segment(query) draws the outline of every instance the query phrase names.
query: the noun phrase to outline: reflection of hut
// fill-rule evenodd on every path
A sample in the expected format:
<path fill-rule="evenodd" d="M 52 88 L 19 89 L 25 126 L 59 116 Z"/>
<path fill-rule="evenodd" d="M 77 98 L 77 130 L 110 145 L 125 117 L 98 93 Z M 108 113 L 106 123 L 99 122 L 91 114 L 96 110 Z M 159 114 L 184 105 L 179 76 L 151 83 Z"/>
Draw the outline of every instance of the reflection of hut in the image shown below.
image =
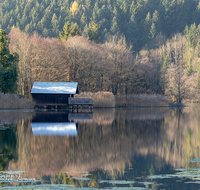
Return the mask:
<path fill-rule="evenodd" d="M 65 136 L 67 135 L 72 136 L 77 136 L 78 126 L 77 128 L 76 123 L 72 122 L 67 122 L 65 123 L 31 123 L 32 130 L 34 135 L 51 135 L 58 136 L 56 135 Z"/>
<path fill-rule="evenodd" d="M 69 135 L 70 136 L 77 136 L 78 128 L 78 124 L 72 121 L 73 122 L 69 122 L 68 117 L 68 113 L 64 112 L 36 112 L 36 114 L 31 123 L 32 130 L 34 135 L 42 135 L 46 136 L 50 135 L 63 136 Z"/>
<path fill-rule="evenodd" d="M 79 94 L 79 90 L 78 83 L 76 82 L 34 82 L 31 93 L 33 98 L 36 103 L 36 105 L 67 105 L 68 103 L 68 98 L 70 97 L 74 97 L 75 94 Z"/>
<path fill-rule="evenodd" d="M 89 120 L 87 119 L 92 120 L 93 113 L 78 113 L 58 112 L 36 112 L 36 114 L 31 123 L 32 130 L 34 135 L 46 135 L 44 136 L 50 135 L 54 135 L 67 136 L 65 135 L 73 136 L 77 136 L 78 132 L 78 125 L 77 121 L 80 121 Z M 77 120 L 76 122 L 75 119 Z"/>

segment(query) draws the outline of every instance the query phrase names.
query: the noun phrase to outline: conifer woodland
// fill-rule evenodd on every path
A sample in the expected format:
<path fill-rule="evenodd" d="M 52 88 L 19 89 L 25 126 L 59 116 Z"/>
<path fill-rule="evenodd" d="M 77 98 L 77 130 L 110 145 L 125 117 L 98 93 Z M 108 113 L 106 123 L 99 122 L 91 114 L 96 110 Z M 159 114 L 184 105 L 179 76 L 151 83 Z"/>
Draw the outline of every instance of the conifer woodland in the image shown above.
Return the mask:
<path fill-rule="evenodd" d="M 3 59 L 0 63 L 1 78 L 0 79 L 0 91 L 13 93 L 14 89 L 16 93 L 24 95 L 30 95 L 31 87 L 34 81 L 78 81 L 82 91 L 98 92 L 99 91 L 109 91 L 116 95 L 138 94 L 143 93 L 164 95 L 174 102 L 181 102 L 188 99 L 193 100 L 199 100 L 200 78 L 200 0 L 75 0 L 0 0 L 0 27 L 1 29 L 0 38 L 4 38 L 7 32 L 6 40 L 7 38 L 6 47 L 9 43 L 9 50 L 0 49 L 5 55 L 9 55 L 7 59 L 8 63 L 6 67 Z M 6 87 L 2 86 L 5 74 L 12 71 L 9 78 L 11 84 Z M 0 41 L 1 45 L 5 42 Z"/>

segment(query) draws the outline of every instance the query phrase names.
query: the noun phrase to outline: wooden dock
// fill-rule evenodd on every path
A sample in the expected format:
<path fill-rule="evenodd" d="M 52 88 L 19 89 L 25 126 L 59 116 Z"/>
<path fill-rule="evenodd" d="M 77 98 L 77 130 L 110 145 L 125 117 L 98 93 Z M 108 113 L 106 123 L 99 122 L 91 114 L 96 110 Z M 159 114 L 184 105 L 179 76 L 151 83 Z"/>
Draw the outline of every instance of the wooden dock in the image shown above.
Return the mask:
<path fill-rule="evenodd" d="M 82 109 L 84 107 L 88 107 L 90 112 L 90 108 L 92 112 L 93 108 L 93 102 L 92 98 L 69 98 L 68 100 L 69 108 L 73 110 L 75 110 L 75 108 L 78 112 L 78 109 Z"/>

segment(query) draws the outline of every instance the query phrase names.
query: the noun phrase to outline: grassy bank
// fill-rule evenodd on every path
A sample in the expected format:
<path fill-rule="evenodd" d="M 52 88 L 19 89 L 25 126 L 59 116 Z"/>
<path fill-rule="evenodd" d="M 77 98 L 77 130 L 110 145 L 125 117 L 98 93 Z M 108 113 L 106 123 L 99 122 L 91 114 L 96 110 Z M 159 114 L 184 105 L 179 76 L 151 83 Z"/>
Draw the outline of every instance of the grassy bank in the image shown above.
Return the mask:
<path fill-rule="evenodd" d="M 0 109 L 21 109 L 34 108 L 34 102 L 30 99 L 26 98 L 28 97 L 24 97 L 14 94 L 6 94 L 0 93 Z"/>
<path fill-rule="evenodd" d="M 75 97 L 80 98 L 91 98 L 93 99 L 94 107 L 154 107 L 169 106 L 169 101 L 166 97 L 158 95 L 150 95 L 142 94 L 138 95 L 134 94 L 124 95 L 118 95 L 114 96 L 111 92 L 100 92 L 94 93 L 89 92 L 85 92 L 75 96 Z"/>

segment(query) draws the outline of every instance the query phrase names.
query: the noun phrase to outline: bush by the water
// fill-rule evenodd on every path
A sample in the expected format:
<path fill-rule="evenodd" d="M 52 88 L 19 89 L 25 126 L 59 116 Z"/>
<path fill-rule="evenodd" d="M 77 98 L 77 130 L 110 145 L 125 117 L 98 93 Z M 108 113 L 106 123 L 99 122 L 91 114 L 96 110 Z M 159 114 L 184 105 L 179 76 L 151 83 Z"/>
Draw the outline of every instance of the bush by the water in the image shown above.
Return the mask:
<path fill-rule="evenodd" d="M 80 95 L 75 95 L 75 98 L 91 98 L 93 99 L 94 107 L 115 107 L 115 98 L 113 94 L 114 93 L 108 92 L 100 92 L 100 91 L 95 93 L 89 92 L 85 92 L 78 94 Z"/>
<path fill-rule="evenodd" d="M 146 107 L 144 106 L 152 107 L 165 106 L 169 106 L 169 102 L 168 98 L 165 97 L 160 95 L 156 95 L 138 94 L 120 95 L 114 96 L 113 93 L 109 92 L 99 92 L 101 91 L 94 93 L 88 92 L 80 93 L 79 95 L 75 95 L 76 98 L 91 98 L 93 99 L 94 107 L 125 107 L 129 106 L 138 107 Z"/>
<path fill-rule="evenodd" d="M 165 106 L 169 106 L 169 102 L 168 98 L 165 97 L 160 95 L 155 95 L 139 94 L 140 95 L 134 94 L 131 94 L 127 95 L 122 95 L 116 96 L 116 106 L 120 106 L 118 107 L 125 106 L 143 107 L 147 106 L 150 107 Z"/>
<path fill-rule="evenodd" d="M 0 109 L 20 109 L 24 108 L 22 109 L 29 108 L 34 108 L 34 102 L 30 99 L 26 97 L 22 96 L 18 96 L 17 94 L 8 94 L 0 93 Z"/>

